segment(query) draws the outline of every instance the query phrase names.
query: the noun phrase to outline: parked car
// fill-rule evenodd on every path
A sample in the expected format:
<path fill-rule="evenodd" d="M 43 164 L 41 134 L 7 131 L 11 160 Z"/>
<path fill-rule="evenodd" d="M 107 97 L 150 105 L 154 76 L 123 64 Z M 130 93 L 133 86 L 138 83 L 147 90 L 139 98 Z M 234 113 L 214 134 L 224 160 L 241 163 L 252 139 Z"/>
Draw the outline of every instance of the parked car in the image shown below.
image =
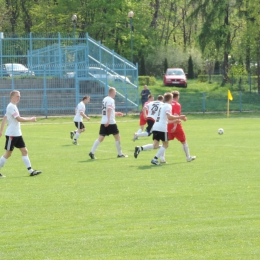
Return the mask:
<path fill-rule="evenodd" d="M 0 76 L 8 77 L 17 76 L 35 76 L 35 73 L 23 65 L 18 63 L 5 63 L 7 64 L 3 64 L 0 72 Z"/>
<path fill-rule="evenodd" d="M 164 73 L 164 77 L 163 81 L 165 86 L 180 86 L 186 88 L 187 86 L 187 79 L 185 74 L 183 70 L 184 69 L 178 68 L 168 68 L 166 71 L 165 75 Z"/>
<path fill-rule="evenodd" d="M 103 79 L 103 80 L 107 78 L 107 80 L 119 82 L 122 82 L 131 83 L 131 82 L 128 77 L 116 74 L 113 74 L 107 71 L 102 68 L 94 67 L 89 67 L 87 70 L 83 69 L 79 69 L 78 72 L 78 77 L 93 77 L 99 79 Z M 67 72 L 65 77 L 68 78 L 74 78 L 75 76 L 75 72 Z"/>

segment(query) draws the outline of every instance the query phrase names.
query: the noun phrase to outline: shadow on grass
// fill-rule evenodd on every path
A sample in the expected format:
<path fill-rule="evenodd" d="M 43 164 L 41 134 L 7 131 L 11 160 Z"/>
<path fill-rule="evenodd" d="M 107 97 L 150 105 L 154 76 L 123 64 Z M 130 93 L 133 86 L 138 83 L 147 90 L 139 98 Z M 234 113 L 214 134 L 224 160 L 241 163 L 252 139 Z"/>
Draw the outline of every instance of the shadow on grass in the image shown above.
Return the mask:
<path fill-rule="evenodd" d="M 88 159 L 80 161 L 77 162 L 82 163 L 96 162 L 99 161 L 97 162 L 104 161 L 115 159 L 116 158 L 106 158 L 104 159 Z"/>
<path fill-rule="evenodd" d="M 148 165 L 136 166 L 138 167 L 131 165 L 133 166 L 127 166 L 129 167 L 133 167 L 141 170 L 145 170 L 153 168 L 158 168 L 160 169 L 162 167 L 172 167 L 174 165 L 180 164 L 184 164 L 187 162 L 181 162 L 173 163 L 175 162 L 169 163 L 168 162 L 165 164 L 157 165 L 149 164 L 151 165 L 146 164 Z"/>

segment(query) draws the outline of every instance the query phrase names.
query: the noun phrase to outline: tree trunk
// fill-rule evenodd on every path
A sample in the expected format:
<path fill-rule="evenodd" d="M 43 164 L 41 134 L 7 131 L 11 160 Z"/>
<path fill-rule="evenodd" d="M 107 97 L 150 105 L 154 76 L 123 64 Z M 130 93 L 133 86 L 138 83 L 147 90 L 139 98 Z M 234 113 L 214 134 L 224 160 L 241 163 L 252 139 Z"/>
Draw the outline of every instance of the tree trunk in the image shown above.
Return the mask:
<path fill-rule="evenodd" d="M 224 48 L 225 48 L 224 53 L 224 65 L 223 63 L 224 71 L 223 78 L 224 82 L 228 82 L 229 78 L 228 79 L 229 63 L 228 58 L 231 46 L 231 35 L 229 31 L 226 36 L 226 42 Z M 226 15 L 224 19 L 224 25 L 227 29 L 229 26 L 229 6 L 227 3 L 226 8 Z"/>
<path fill-rule="evenodd" d="M 157 24 L 157 22 L 160 6 L 160 2 L 159 0 L 155 0 L 155 4 L 153 5 L 154 9 L 154 12 L 151 24 L 150 23 L 150 27 L 156 28 Z"/>
<path fill-rule="evenodd" d="M 259 40 L 258 38 L 258 42 L 257 55 L 257 70 L 258 84 L 258 92 L 260 95 L 260 49 Z"/>

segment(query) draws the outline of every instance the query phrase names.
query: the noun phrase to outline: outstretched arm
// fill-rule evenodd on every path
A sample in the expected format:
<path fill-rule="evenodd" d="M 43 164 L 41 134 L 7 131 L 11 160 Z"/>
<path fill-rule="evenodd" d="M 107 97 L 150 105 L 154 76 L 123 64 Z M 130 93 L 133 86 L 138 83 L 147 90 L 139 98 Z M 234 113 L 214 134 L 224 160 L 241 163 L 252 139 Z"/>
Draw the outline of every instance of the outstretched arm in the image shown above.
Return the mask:
<path fill-rule="evenodd" d="M 26 118 L 18 116 L 19 117 L 14 118 L 19 122 L 35 122 L 36 121 L 36 117 Z"/>
<path fill-rule="evenodd" d="M 115 115 L 118 116 L 123 116 L 123 113 L 121 112 L 115 112 Z"/>
<path fill-rule="evenodd" d="M 80 112 L 80 115 L 85 118 L 89 121 L 90 119 L 84 112 Z"/>
<path fill-rule="evenodd" d="M 169 121 L 170 120 L 180 119 L 184 121 L 188 120 L 187 119 L 185 115 L 181 115 L 179 116 L 175 115 L 171 115 L 167 113 L 167 117 Z"/>

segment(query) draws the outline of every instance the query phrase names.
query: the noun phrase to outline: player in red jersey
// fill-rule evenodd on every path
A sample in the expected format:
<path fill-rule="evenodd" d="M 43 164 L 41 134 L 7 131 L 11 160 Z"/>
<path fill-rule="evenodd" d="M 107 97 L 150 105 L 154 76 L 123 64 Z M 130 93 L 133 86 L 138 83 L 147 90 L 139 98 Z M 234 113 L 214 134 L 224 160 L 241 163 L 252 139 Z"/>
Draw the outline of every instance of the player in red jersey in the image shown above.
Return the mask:
<path fill-rule="evenodd" d="M 185 133 L 183 129 L 180 120 L 178 123 L 174 123 L 171 121 L 169 121 L 168 124 L 168 139 L 170 140 L 174 140 L 175 138 L 180 142 L 182 143 L 184 152 L 185 152 L 187 162 L 190 162 L 196 159 L 196 156 L 191 156 L 189 150 L 189 149 L 186 138 Z M 182 104 L 178 103 L 180 97 L 180 93 L 177 91 L 173 91 L 172 94 L 173 94 L 172 109 L 172 115 L 176 115 L 180 116 L 181 114 L 181 105 Z"/>
<path fill-rule="evenodd" d="M 150 94 L 148 97 L 148 101 L 144 103 L 143 109 L 142 110 L 140 114 L 140 122 L 139 120 L 140 129 L 136 132 L 138 133 L 142 133 L 147 122 L 147 119 L 144 114 L 145 112 L 147 115 L 148 111 L 145 109 L 144 109 L 146 104 L 148 104 L 148 103 L 153 101 L 154 100 L 154 96 Z M 134 141 L 137 139 L 134 137 L 133 141 Z"/>

